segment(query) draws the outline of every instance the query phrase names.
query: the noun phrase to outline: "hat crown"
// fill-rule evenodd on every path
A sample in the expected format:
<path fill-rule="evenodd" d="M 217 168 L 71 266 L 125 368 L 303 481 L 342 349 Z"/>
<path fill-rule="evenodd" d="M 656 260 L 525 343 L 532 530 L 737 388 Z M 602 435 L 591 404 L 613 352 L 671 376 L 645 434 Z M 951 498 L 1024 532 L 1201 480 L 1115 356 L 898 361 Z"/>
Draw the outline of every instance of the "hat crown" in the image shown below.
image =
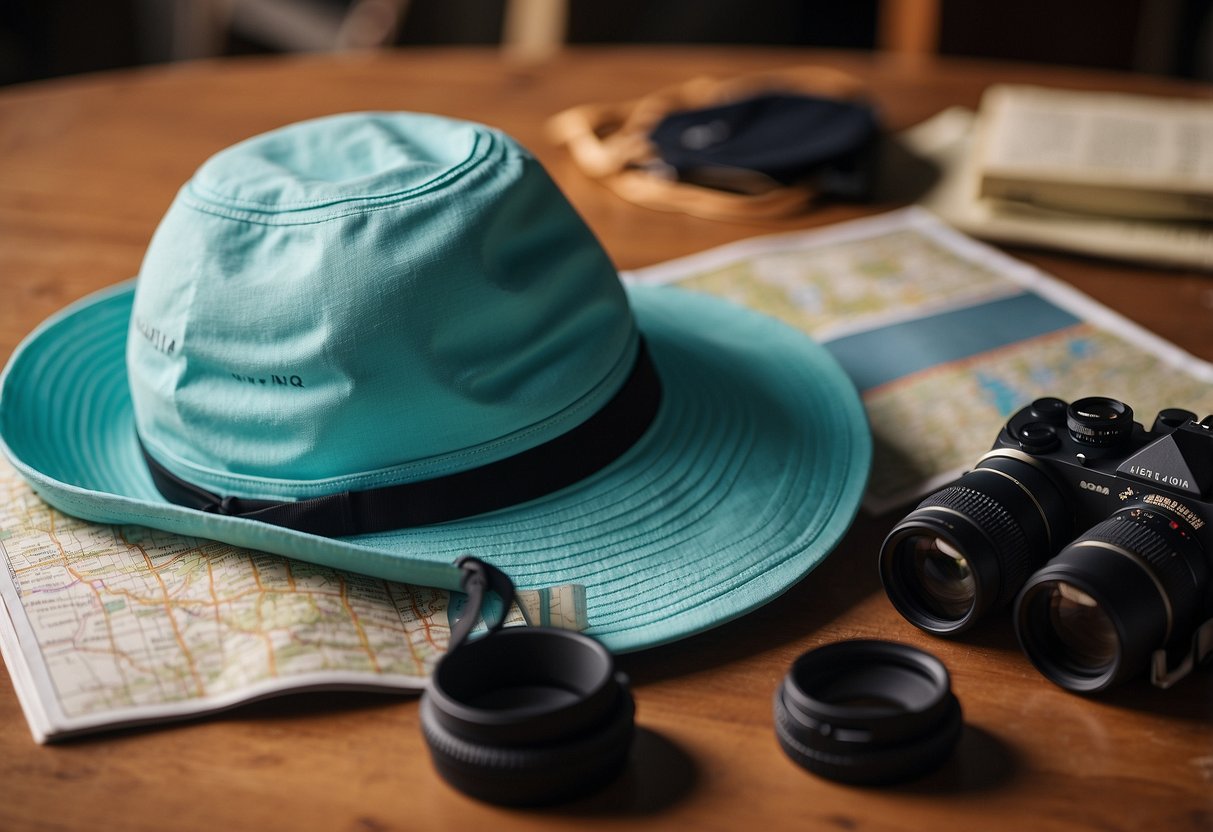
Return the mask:
<path fill-rule="evenodd" d="M 290 499 L 432 478 L 511 456 L 564 433 L 596 412 L 621 386 L 636 354 L 637 333 L 623 291 L 609 258 L 536 161 L 510 138 L 484 126 L 432 116 L 374 113 L 337 116 L 297 124 L 250 139 L 212 157 L 179 193 L 151 241 L 137 285 L 126 358 L 137 427 L 147 450 L 177 475 L 208 489 L 241 496 Z"/>
<path fill-rule="evenodd" d="M 218 153 L 201 166 L 186 187 L 198 200 L 223 207 L 282 215 L 341 202 L 364 203 L 413 195 L 427 186 L 439 186 L 444 176 L 456 176 L 461 169 L 485 158 L 494 142 L 513 142 L 488 128 L 433 116 L 371 113 L 339 116 L 299 123 L 254 137 Z M 279 216 L 277 222 L 290 222 L 288 217 Z"/>

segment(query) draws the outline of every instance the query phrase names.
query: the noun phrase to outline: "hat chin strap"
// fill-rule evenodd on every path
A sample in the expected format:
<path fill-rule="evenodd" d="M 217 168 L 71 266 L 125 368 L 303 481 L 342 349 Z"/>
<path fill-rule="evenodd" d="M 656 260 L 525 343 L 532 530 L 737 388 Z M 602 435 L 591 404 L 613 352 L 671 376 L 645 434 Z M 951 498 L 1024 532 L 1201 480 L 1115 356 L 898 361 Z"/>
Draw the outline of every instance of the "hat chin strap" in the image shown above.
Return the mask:
<path fill-rule="evenodd" d="M 157 490 L 170 502 L 210 513 L 245 518 L 328 537 L 352 536 L 449 521 L 520 504 L 574 484 L 607 466 L 635 444 L 654 420 L 662 397 L 660 381 L 641 339 L 636 361 L 626 381 L 611 399 L 587 421 L 545 443 L 515 455 L 478 467 L 431 479 L 357 491 L 349 491 L 296 501 L 274 501 L 218 495 L 180 478 L 154 459 L 140 440 L 141 450 Z"/>

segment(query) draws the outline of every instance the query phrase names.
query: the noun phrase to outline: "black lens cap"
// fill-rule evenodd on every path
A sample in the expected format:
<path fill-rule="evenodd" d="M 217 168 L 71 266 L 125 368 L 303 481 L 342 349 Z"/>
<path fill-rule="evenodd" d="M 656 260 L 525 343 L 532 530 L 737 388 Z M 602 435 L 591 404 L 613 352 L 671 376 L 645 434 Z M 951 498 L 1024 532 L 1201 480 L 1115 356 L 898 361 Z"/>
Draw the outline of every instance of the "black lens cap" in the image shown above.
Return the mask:
<path fill-rule="evenodd" d="M 582 634 L 547 628 L 510 628 L 466 644 L 440 661 L 421 703 L 421 723 L 435 769 L 456 789 L 487 802 L 510 805 L 548 805 L 587 793 L 611 781 L 624 766 L 633 734 L 634 704 L 624 675 L 615 672 L 612 655 L 596 641 Z"/>
<path fill-rule="evenodd" d="M 596 640 L 577 632 L 541 627 L 500 628 L 500 620 L 479 640 L 464 641 L 489 589 L 498 592 L 507 608 L 514 589 L 502 572 L 469 557 L 458 562 L 468 575 L 463 583 L 469 595 L 468 611 L 453 632 L 449 652 L 438 664 L 420 703 L 421 726 L 436 770 L 451 786 L 477 799 L 501 805 L 543 805 L 570 799 L 609 783 L 625 766 L 633 735 L 635 708 L 626 676 L 616 671 L 612 654 Z"/>
<path fill-rule="evenodd" d="M 785 752 L 795 763 L 822 777 L 852 784 L 877 785 L 903 781 L 929 772 L 942 763 L 953 750 L 962 730 L 961 708 L 950 688 L 950 677 L 944 665 L 934 656 L 907 645 L 875 640 L 853 640 L 830 644 L 803 654 L 794 663 L 774 696 L 774 716 L 777 739 Z"/>

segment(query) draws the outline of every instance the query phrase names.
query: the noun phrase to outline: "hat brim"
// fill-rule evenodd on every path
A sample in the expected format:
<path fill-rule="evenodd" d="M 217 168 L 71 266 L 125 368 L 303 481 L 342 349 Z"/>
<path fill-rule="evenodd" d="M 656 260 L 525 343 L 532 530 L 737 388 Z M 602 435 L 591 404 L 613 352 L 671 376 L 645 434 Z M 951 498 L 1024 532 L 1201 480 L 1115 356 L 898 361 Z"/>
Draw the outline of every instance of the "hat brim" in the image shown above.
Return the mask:
<path fill-rule="evenodd" d="M 349 538 L 323 538 L 245 519 L 208 514 L 167 503 L 155 489 L 139 452 L 127 384 L 125 346 L 134 288 L 130 282 L 86 298 L 47 321 L 19 346 L 0 381 L 0 437 L 13 464 L 42 497 L 65 513 L 101 523 L 141 525 L 292 557 L 391 580 L 455 589 L 459 575 L 450 563 L 465 552 L 496 564 L 523 588 L 579 583 L 586 587 L 589 632 L 615 651 L 637 650 L 689 636 L 742 615 L 784 592 L 822 561 L 846 532 L 860 504 L 871 459 L 871 439 L 864 410 L 852 383 L 826 350 L 785 324 L 718 298 L 670 287 L 629 286 L 630 302 L 663 385 L 662 407 L 649 431 L 623 457 L 584 481 L 538 500 L 465 520 Z"/>

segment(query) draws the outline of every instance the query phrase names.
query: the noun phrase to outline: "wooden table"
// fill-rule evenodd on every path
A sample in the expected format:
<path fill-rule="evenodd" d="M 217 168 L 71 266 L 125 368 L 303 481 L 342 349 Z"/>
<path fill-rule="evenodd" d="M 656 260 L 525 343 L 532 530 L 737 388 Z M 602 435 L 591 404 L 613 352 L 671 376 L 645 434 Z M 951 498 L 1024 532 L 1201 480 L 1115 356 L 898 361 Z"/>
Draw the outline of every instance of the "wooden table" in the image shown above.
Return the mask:
<path fill-rule="evenodd" d="M 1095 700 L 1066 693 L 1040 677 L 1021 655 L 1006 621 L 954 642 L 927 637 L 898 618 L 878 585 L 874 555 L 894 516 L 861 519 L 837 552 L 803 584 L 749 617 L 692 639 L 620 660 L 634 681 L 641 731 L 628 771 L 606 792 L 573 805 L 539 812 L 505 811 L 473 802 L 447 788 L 432 772 L 419 735 L 416 698 L 378 695 L 309 695 L 267 701 L 193 723 L 107 735 L 41 748 L 32 742 L 8 679 L 0 677 L 0 829 L 518 829 L 636 825 L 654 828 L 956 830 L 992 829 L 1213 830 L 1213 673 L 1203 672 L 1165 693 L 1138 682 Z M 543 141 L 543 118 L 572 104 L 632 97 L 697 73 L 724 75 L 809 62 L 837 66 L 868 81 L 890 127 L 906 127 L 953 103 L 975 107 L 986 84 L 1003 81 L 1209 96 L 1207 88 L 1138 77 L 958 61 L 911 63 L 852 53 L 708 49 L 586 49 L 534 68 L 509 66 L 490 50 L 414 51 L 368 56 L 243 59 L 104 74 L 0 90 L 0 354 L 5 356 L 36 323 L 76 297 L 135 274 L 150 235 L 176 190 L 206 156 L 240 139 L 294 120 L 351 109 L 410 109 L 473 118 L 503 127 L 537 152 L 622 268 L 642 266 L 766 231 L 830 223 L 893 206 L 832 207 L 799 219 L 760 226 L 719 223 L 634 208 L 581 177 L 562 151 Z M 778 750 L 772 733 L 771 694 L 793 658 L 812 646 L 848 637 L 882 637 L 925 647 L 950 666 L 968 725 L 957 752 L 942 770 L 907 786 L 866 790 L 835 785 L 799 771 Z M 1205 359 L 1213 361 L 1213 277 L 1021 250 L 1014 252 Z"/>

